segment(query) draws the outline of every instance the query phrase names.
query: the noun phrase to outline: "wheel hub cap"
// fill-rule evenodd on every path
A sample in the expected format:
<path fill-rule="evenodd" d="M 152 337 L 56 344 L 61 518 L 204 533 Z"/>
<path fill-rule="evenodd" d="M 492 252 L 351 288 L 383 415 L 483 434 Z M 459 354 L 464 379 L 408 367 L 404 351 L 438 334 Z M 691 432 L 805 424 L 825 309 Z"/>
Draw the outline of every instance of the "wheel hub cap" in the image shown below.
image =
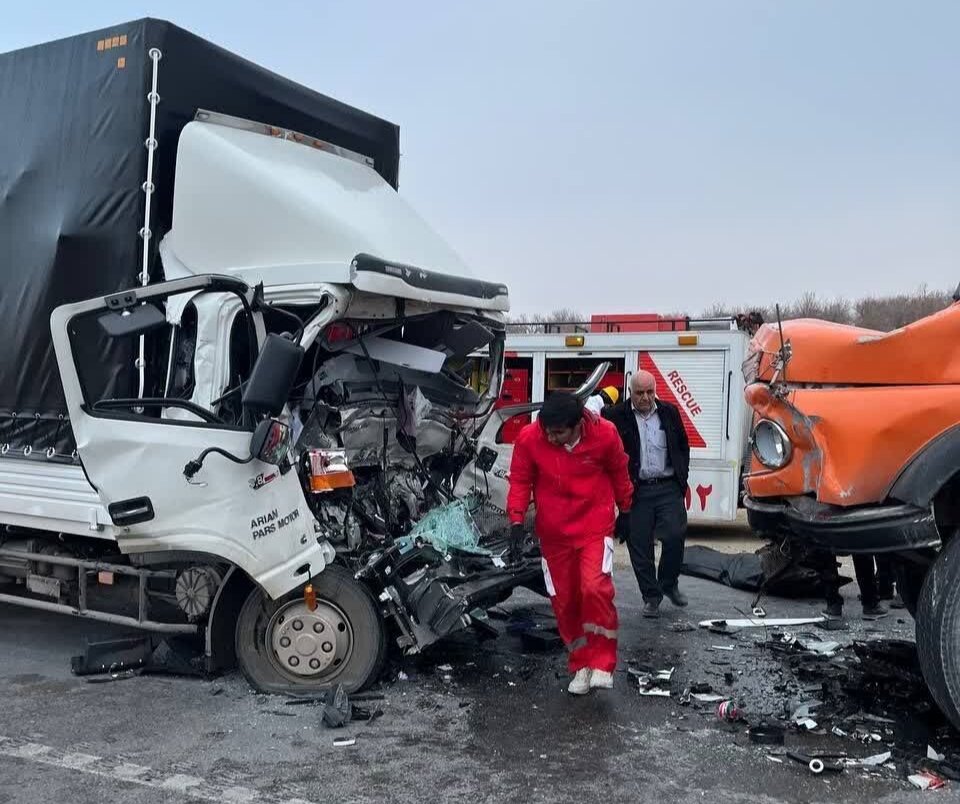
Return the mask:
<path fill-rule="evenodd" d="M 286 672 L 305 677 L 317 675 L 340 666 L 349 655 L 352 644 L 352 635 L 347 621 L 337 609 L 323 601 L 317 601 L 317 608 L 311 612 L 303 601 L 295 601 L 277 612 L 271 620 L 270 629 L 270 642 L 277 661 Z"/>

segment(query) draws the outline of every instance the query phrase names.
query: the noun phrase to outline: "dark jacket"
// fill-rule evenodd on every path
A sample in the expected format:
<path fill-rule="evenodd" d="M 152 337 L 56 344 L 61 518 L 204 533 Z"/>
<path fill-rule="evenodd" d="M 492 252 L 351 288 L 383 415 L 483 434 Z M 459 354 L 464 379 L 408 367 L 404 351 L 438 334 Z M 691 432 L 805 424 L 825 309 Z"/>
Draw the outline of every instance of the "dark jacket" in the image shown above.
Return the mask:
<path fill-rule="evenodd" d="M 678 409 L 670 403 L 657 399 L 656 404 L 661 426 L 665 433 L 669 460 L 682 491 L 686 491 L 689 469 L 690 449 L 687 434 L 683 426 Z M 603 408 L 602 415 L 616 426 L 630 461 L 630 478 L 636 487 L 639 479 L 638 474 L 641 461 L 641 447 L 640 436 L 631 399 L 628 398 L 621 403 Z"/>

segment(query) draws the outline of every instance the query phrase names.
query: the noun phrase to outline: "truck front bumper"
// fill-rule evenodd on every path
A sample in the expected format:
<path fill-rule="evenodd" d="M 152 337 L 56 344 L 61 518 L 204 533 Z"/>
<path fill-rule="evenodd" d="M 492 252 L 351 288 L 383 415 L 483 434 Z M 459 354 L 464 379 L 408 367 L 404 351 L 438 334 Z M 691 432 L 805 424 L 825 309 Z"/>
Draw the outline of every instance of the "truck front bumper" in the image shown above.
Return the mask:
<path fill-rule="evenodd" d="M 896 552 L 938 546 L 940 539 L 932 509 L 903 504 L 875 505 L 849 509 L 820 503 L 808 497 L 781 498 L 776 500 L 760 500 L 747 496 L 744 502 L 751 528 L 764 534 L 785 536 L 839 554 Z"/>

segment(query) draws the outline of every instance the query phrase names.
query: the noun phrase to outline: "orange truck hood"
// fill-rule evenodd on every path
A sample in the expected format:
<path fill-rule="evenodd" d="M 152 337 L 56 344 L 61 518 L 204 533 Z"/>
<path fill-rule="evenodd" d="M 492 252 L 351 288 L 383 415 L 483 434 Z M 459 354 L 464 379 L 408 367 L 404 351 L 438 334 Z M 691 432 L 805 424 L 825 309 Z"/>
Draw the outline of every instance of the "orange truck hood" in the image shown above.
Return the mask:
<path fill-rule="evenodd" d="M 790 355 L 786 368 L 786 381 L 792 384 L 799 383 L 856 385 L 927 385 L 960 383 L 960 303 L 956 303 L 941 311 L 902 328 L 886 333 L 811 319 L 800 319 L 782 322 L 783 339 L 789 346 Z M 769 383 L 774 377 L 781 342 L 777 323 L 761 326 L 751 342 L 748 362 L 757 362 L 755 380 Z"/>

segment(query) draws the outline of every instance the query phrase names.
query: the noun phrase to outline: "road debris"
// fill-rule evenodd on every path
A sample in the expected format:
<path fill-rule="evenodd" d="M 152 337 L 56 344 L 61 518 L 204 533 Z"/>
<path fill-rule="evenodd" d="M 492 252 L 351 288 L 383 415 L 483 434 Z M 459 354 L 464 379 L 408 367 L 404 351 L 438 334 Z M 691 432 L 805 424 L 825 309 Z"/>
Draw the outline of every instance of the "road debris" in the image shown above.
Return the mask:
<path fill-rule="evenodd" d="M 916 787 L 922 790 L 936 790 L 946 787 L 947 783 L 944 778 L 930 771 L 922 771 L 922 772 L 908 776 L 907 780 Z"/>
<path fill-rule="evenodd" d="M 737 722 L 744 720 L 744 714 L 741 709 L 737 707 L 733 701 L 728 700 L 719 704 L 716 711 L 717 719 L 729 722 Z"/>
<path fill-rule="evenodd" d="M 669 627 L 671 631 L 681 633 L 696 631 L 696 626 L 688 621 L 676 621 L 671 623 Z"/>
<path fill-rule="evenodd" d="M 333 740 L 333 745 L 336 747 L 347 747 L 355 745 L 357 741 L 356 738 L 338 738 Z"/>
<path fill-rule="evenodd" d="M 638 681 L 640 696 L 671 697 L 671 692 L 669 686 L 676 668 L 672 668 L 661 670 L 644 670 L 629 668 L 627 672 L 636 677 Z"/>
<path fill-rule="evenodd" d="M 826 618 L 822 616 L 807 618 L 787 618 L 779 619 L 775 618 L 765 619 L 754 618 L 748 619 L 728 619 L 706 620 L 699 622 L 699 627 L 709 629 L 714 627 L 739 628 L 759 628 L 792 627 L 822 623 Z"/>
<path fill-rule="evenodd" d="M 945 758 L 945 754 L 940 753 L 935 750 L 932 746 L 928 745 L 927 750 L 927 758 L 935 762 L 943 762 Z"/>

